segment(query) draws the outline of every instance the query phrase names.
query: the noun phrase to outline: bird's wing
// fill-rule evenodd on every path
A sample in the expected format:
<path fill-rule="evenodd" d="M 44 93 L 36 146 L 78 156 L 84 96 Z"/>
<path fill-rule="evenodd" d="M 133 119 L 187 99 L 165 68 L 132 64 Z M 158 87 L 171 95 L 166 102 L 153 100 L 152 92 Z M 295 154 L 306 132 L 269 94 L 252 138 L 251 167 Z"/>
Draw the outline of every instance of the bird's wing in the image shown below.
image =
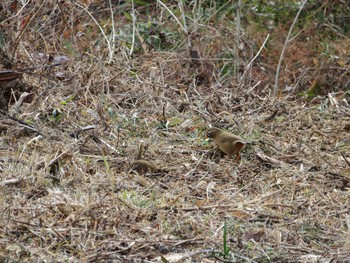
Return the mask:
<path fill-rule="evenodd" d="M 243 148 L 247 142 L 239 140 L 240 141 L 236 141 L 232 144 L 234 144 L 235 148 L 239 149 L 239 150 Z"/>
<path fill-rule="evenodd" d="M 245 143 L 245 141 L 240 138 L 240 137 L 232 135 L 228 135 L 230 136 L 223 136 L 221 137 L 219 142 L 224 144 L 229 143 L 233 143 L 239 141 L 243 143 Z"/>
<path fill-rule="evenodd" d="M 220 142 L 221 145 L 234 146 L 238 148 L 242 148 L 246 143 L 245 141 L 239 140 L 222 140 L 224 141 Z"/>
<path fill-rule="evenodd" d="M 235 154 L 239 154 L 239 153 L 245 145 L 244 141 L 235 141 L 231 142 L 228 142 L 223 145 L 227 145 L 227 147 L 231 147 L 233 153 Z"/>

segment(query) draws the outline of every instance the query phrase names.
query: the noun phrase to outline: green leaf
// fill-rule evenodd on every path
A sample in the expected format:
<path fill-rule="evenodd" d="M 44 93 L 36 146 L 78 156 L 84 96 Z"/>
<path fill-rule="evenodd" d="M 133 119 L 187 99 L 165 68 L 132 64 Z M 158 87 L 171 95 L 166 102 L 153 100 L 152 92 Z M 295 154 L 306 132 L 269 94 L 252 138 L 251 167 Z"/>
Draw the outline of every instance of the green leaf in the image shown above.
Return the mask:
<path fill-rule="evenodd" d="M 170 127 L 178 125 L 182 123 L 183 121 L 182 119 L 177 117 L 173 117 L 173 118 L 168 119 L 168 126 L 170 126 Z"/>
<path fill-rule="evenodd" d="M 65 100 L 60 102 L 61 105 L 66 105 L 70 102 L 73 101 L 74 97 L 75 99 L 75 95 L 74 94 L 70 96 Z"/>
<path fill-rule="evenodd" d="M 227 223 L 225 218 L 224 226 L 223 231 L 224 229 L 223 236 L 223 250 L 225 257 L 228 257 L 229 255 L 230 250 L 229 249 L 227 245 Z"/>
<path fill-rule="evenodd" d="M 127 2 L 131 3 L 133 1 L 135 5 L 144 6 L 151 5 L 149 4 L 154 3 L 154 1 L 150 1 L 138 0 L 128 0 Z"/>
<path fill-rule="evenodd" d="M 133 19 L 132 15 L 126 12 L 123 12 L 124 15 L 128 20 L 133 21 Z"/>

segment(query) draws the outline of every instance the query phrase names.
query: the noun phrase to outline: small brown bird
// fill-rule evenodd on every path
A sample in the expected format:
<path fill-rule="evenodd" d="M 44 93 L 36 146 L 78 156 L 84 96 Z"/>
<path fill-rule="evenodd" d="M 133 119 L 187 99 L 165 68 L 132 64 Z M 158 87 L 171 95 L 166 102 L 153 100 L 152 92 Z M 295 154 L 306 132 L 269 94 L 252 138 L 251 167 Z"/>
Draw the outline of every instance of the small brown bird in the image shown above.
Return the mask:
<path fill-rule="evenodd" d="M 132 170 L 136 171 L 140 174 L 143 174 L 149 172 L 153 173 L 154 172 L 157 170 L 156 166 L 151 163 L 150 162 L 146 160 L 140 159 L 141 160 L 136 160 L 132 162 L 131 167 Z"/>
<path fill-rule="evenodd" d="M 217 145 L 218 145 L 219 149 L 230 157 L 233 155 L 237 155 L 235 161 L 238 161 L 240 158 L 240 152 L 242 149 L 248 142 L 244 140 L 240 137 L 236 135 L 226 132 L 218 128 L 212 127 L 214 128 L 209 128 L 206 132 L 206 134 L 208 138 L 212 138 Z"/>

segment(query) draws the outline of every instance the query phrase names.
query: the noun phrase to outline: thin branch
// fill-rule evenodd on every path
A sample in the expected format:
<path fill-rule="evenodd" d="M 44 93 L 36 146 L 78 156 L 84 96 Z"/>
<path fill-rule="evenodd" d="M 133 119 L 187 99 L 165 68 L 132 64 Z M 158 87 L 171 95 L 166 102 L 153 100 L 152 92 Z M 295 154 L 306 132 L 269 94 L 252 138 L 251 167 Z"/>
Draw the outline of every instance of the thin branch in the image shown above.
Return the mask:
<path fill-rule="evenodd" d="M 129 54 L 130 55 L 132 55 L 135 43 L 135 39 L 136 25 L 136 19 L 135 10 L 134 1 L 132 0 L 132 11 L 133 27 L 132 42 L 131 48 Z"/>
<path fill-rule="evenodd" d="M 238 5 L 236 19 L 236 44 L 234 48 L 234 77 L 237 79 L 239 79 L 239 67 L 240 63 L 239 52 L 240 41 L 241 23 L 241 11 L 242 1 L 240 0 L 238 0 Z"/>
<path fill-rule="evenodd" d="M 13 62 L 17 48 L 24 34 L 28 28 L 31 23 L 38 14 L 41 9 L 46 3 L 48 1 L 44 1 L 39 7 L 37 11 L 31 16 L 29 20 L 24 27 L 17 38 L 14 46 L 14 50 L 13 50 L 11 59 Z"/>
<path fill-rule="evenodd" d="M 343 152 L 341 152 L 341 154 L 343 158 L 350 168 L 350 163 L 345 156 Z"/>
<path fill-rule="evenodd" d="M 308 0 L 304 0 L 304 1 L 299 9 L 297 14 L 291 26 L 281 53 L 277 67 L 276 72 L 274 88 L 273 93 L 274 98 L 277 94 L 279 87 L 278 85 L 279 75 L 281 65 L 284 55 L 286 49 L 289 41 L 289 39 L 295 24 L 301 12 L 307 1 Z"/>
<path fill-rule="evenodd" d="M 113 55 L 113 51 L 111 43 L 105 33 L 102 27 L 94 17 L 86 8 L 79 4 L 73 1 L 72 3 L 76 5 L 85 11 L 92 19 L 100 30 L 107 44 L 107 46 L 109 51 L 109 55 L 110 61 Z"/>
<path fill-rule="evenodd" d="M 264 48 L 266 43 L 269 38 L 270 34 L 268 34 L 264 41 L 259 50 L 252 60 L 249 63 L 246 68 L 246 69 L 243 74 L 241 78 L 240 88 L 243 84 L 243 80 L 247 73 L 249 69 L 252 65 L 253 63 L 260 54 L 263 49 Z"/>
<path fill-rule="evenodd" d="M 175 20 L 179 25 L 186 34 L 187 32 L 186 28 L 185 28 L 174 14 L 162 1 L 158 0 L 157 1 L 158 3 L 166 9 Z"/>
<path fill-rule="evenodd" d="M 178 3 L 178 5 L 180 9 L 183 22 L 184 29 L 187 34 L 188 31 L 186 23 L 186 19 L 183 5 L 183 0 L 180 0 Z"/>

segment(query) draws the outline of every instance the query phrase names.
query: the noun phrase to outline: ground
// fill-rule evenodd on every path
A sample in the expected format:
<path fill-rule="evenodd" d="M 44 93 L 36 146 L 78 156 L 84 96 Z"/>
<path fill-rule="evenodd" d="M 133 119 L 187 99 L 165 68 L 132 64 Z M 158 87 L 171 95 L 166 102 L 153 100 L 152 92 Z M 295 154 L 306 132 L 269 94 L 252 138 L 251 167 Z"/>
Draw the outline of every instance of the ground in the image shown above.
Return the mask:
<path fill-rule="evenodd" d="M 39 69 L 14 76 L 16 85 L 6 80 L 0 88 L 21 87 L 16 95 L 2 95 L 9 101 L 7 110 L 1 108 L 0 123 L 0 218 L 0 262 L 350 262 L 350 218 L 349 214 L 350 178 L 350 126 L 349 93 L 340 91 L 330 91 L 311 98 L 310 92 L 301 94 L 288 90 L 279 91 L 277 96 L 272 96 L 273 84 L 262 72 L 260 64 L 253 67 L 251 72 L 235 72 L 247 78 L 239 83 L 229 79 L 218 79 L 218 65 L 202 53 L 185 47 L 171 52 L 148 50 L 131 56 L 123 45 L 114 49 L 112 60 L 108 61 L 108 48 L 79 56 L 54 54 L 50 62 L 59 64 L 46 69 Z M 213 142 L 206 137 L 205 130 L 210 127 L 218 127 L 240 136 L 250 142 L 243 150 L 239 162 L 222 154 Z M 155 170 L 139 173 L 132 170 L 132 162 L 140 157 L 155 165 Z M 12 97 L 18 98 L 26 92 L 31 94 L 19 104 Z M 29 48 L 25 38 L 19 52 L 23 55 Z M 349 75 L 349 70 L 344 67 L 343 82 Z M 309 83 L 304 89 L 309 92 L 316 84 Z M 202 32 L 193 38 L 210 37 Z"/>

